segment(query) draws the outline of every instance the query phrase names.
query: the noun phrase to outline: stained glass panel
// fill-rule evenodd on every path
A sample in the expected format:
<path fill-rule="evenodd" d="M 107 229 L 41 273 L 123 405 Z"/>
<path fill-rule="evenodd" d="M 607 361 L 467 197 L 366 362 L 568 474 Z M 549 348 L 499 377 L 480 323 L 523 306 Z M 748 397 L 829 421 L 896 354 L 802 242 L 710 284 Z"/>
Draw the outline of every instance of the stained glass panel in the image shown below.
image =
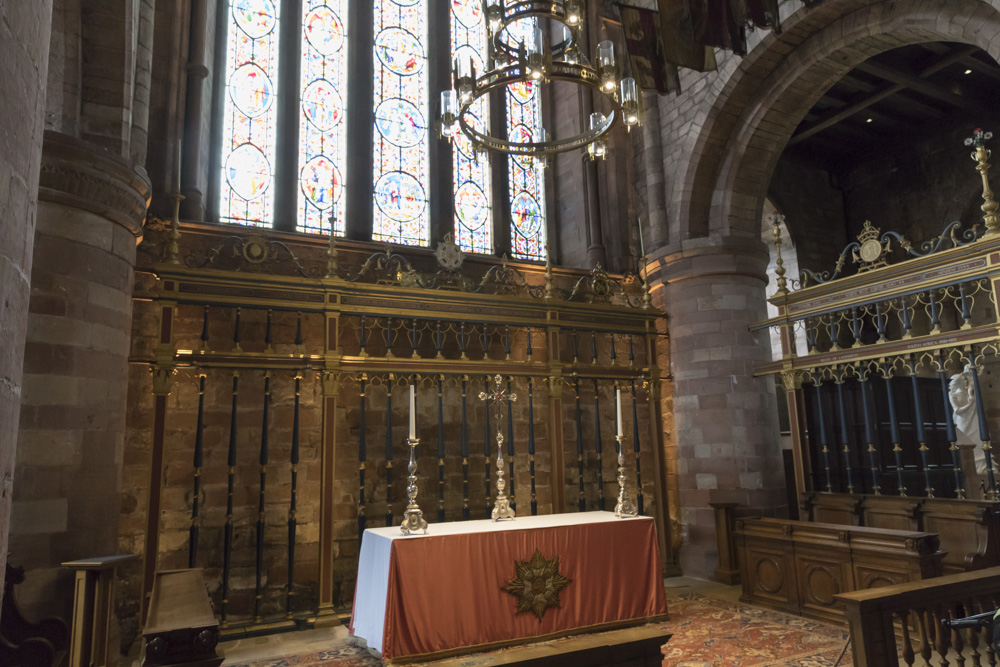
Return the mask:
<path fill-rule="evenodd" d="M 332 232 L 339 236 L 344 234 L 343 201 L 343 167 L 345 163 L 347 66 L 347 0 L 303 0 L 301 56 L 298 166 L 299 182 L 297 197 L 297 230 L 306 232 L 330 233 L 330 214 L 337 216 Z"/>
<path fill-rule="evenodd" d="M 274 101 L 277 81 L 278 37 L 278 10 L 273 0 L 230 0 L 228 34 L 226 49 L 226 71 L 228 75 L 225 85 L 220 190 L 220 221 L 257 226 L 270 225 L 273 217 L 274 201 L 274 172 L 277 106 Z"/>
<path fill-rule="evenodd" d="M 427 246 L 429 239 L 429 210 L 426 186 L 428 182 L 427 81 L 427 0 L 374 0 L 374 108 L 375 112 L 374 145 L 374 170 L 373 240 Z"/>
<path fill-rule="evenodd" d="M 511 246 L 513 256 L 521 259 L 545 260 L 546 228 L 545 213 L 544 170 L 529 158 L 522 156 L 511 156 L 509 160 L 508 181 L 511 206 Z M 533 82 L 519 82 L 508 86 L 506 95 L 508 140 L 516 142 L 528 142 L 541 139 L 540 86 Z M 511 25 L 510 32 L 515 41 L 528 41 L 534 26 L 534 21 L 522 20 Z"/>
<path fill-rule="evenodd" d="M 453 150 L 454 230 L 455 242 L 466 252 L 493 253 L 491 160 L 488 154 L 476 159 L 470 143 L 460 132 L 455 139 Z M 487 51 L 487 33 L 481 0 L 452 0 L 451 31 L 451 45 L 453 58 L 465 62 L 471 59 L 478 75 L 485 70 L 485 59 Z M 471 112 L 476 128 L 483 132 L 489 125 L 488 99 L 484 97 L 476 101 Z"/>

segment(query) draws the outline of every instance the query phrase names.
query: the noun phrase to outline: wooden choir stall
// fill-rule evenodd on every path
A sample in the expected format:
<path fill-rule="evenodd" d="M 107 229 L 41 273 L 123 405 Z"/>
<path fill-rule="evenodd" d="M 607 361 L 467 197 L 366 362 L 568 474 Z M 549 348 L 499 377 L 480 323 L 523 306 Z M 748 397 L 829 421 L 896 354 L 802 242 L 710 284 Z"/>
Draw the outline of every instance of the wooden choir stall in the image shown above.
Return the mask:
<path fill-rule="evenodd" d="M 922 580 L 1000 565 L 1000 508 L 996 451 L 991 445 L 1000 390 L 990 378 L 997 370 L 1000 323 L 996 297 L 1000 271 L 1000 219 L 986 178 L 988 153 L 979 130 L 969 142 L 983 183 L 985 225 L 963 230 L 958 222 L 949 223 L 938 236 L 920 244 L 866 221 L 860 234 L 842 251 L 832 272 L 803 272 L 801 282 L 785 279 L 778 219 L 773 226 L 778 255 L 777 293 L 769 299 L 779 313 L 755 327 L 779 332 L 782 357 L 759 367 L 758 375 L 775 375 L 787 400 L 800 520 L 777 525 L 748 517 L 733 519 L 745 599 L 825 618 L 843 618 L 843 601 L 838 596 L 879 586 L 917 591 Z M 930 647 L 938 620 L 977 609 L 979 603 L 928 605 L 912 626 L 931 633 L 920 640 Z M 893 612 L 906 620 L 914 607 L 902 607 Z M 876 592 L 862 596 L 871 605 Z M 864 664 L 856 647 L 856 664 Z"/>

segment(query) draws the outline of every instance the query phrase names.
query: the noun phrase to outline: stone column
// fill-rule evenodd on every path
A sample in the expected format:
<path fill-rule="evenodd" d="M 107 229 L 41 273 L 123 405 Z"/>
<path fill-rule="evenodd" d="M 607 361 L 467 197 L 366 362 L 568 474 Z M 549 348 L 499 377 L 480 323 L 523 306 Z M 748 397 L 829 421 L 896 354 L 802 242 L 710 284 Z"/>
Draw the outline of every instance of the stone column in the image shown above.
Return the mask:
<path fill-rule="evenodd" d="M 17 434 L 22 388 L 24 338 L 27 324 L 32 252 L 37 200 L 38 168 L 41 154 L 49 44 L 51 31 L 52 0 L 37 0 L 26 3 L 0 3 L 0 88 L 3 92 L 3 112 L 0 116 L 0 210 L 0 356 L 0 592 L 4 581 Z"/>
<path fill-rule="evenodd" d="M 118 522 L 131 320 L 131 295 L 136 247 L 148 201 L 149 183 L 125 160 L 82 140 L 51 131 L 45 133 L 39 184 L 39 204 L 32 270 L 32 290 L 29 307 L 10 545 L 11 561 L 30 570 L 18 599 L 36 616 L 55 614 L 68 618 L 73 574 L 59 568 L 62 561 L 118 553 Z"/>
<path fill-rule="evenodd" d="M 676 484 L 680 500 L 682 528 L 681 566 L 685 574 L 711 578 L 718 559 L 712 502 L 737 502 L 771 516 L 784 512 L 784 488 L 773 380 L 754 377 L 754 366 L 769 359 L 767 332 L 751 333 L 747 327 L 765 317 L 766 249 L 759 240 L 727 238 L 686 241 L 681 248 L 669 246 L 653 253 L 649 267 L 653 303 L 667 313 L 673 396 L 674 433 L 667 435 L 668 461 L 676 461 Z"/>

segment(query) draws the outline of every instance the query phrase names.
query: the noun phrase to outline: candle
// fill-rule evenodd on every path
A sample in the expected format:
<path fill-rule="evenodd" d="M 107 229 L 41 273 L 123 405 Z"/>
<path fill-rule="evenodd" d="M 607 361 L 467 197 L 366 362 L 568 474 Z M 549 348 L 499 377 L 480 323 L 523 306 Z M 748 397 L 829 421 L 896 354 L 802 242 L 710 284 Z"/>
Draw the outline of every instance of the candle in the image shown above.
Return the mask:
<path fill-rule="evenodd" d="M 182 167 L 181 161 L 182 155 L 182 143 L 183 139 L 181 134 L 179 132 L 177 139 L 177 153 L 176 157 L 177 163 L 177 172 L 176 191 L 178 195 L 181 191 Z"/>
<path fill-rule="evenodd" d="M 616 420 L 617 436 L 621 437 L 623 435 L 622 424 L 621 392 L 620 387 L 616 387 Z"/>
<path fill-rule="evenodd" d="M 415 389 L 413 384 L 410 384 L 410 399 L 409 422 L 409 437 L 411 440 L 416 439 L 415 416 Z"/>

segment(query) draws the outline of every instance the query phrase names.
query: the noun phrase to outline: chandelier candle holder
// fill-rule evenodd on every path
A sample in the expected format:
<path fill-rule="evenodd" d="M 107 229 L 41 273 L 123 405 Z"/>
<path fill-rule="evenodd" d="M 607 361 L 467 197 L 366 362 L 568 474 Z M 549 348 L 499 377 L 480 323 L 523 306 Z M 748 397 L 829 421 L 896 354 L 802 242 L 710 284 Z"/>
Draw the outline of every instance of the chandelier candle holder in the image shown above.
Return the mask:
<path fill-rule="evenodd" d="M 628 492 L 626 486 L 626 480 L 623 445 L 624 436 L 623 435 L 621 399 L 621 388 L 616 386 L 616 429 L 617 479 L 619 487 L 619 492 L 614 514 L 617 518 L 634 517 L 638 515 L 637 507 Z"/>
<path fill-rule="evenodd" d="M 408 535 L 421 531 L 426 534 L 428 530 L 428 523 L 423 517 L 422 511 L 419 507 L 416 500 L 418 494 L 417 483 L 417 474 L 416 450 L 419 440 L 416 436 L 415 419 L 415 387 L 411 383 L 410 390 L 409 433 L 407 440 L 410 451 L 408 467 L 409 472 L 407 490 L 408 504 L 403 516 L 403 520 L 400 527 L 403 534 Z"/>
<path fill-rule="evenodd" d="M 452 71 L 453 89 L 442 92 L 438 126 L 440 137 L 450 142 L 461 134 L 466 138 L 477 154 L 489 151 L 532 158 L 541 169 L 547 164 L 545 156 L 586 147 L 586 157 L 592 160 L 603 159 L 607 152 L 607 135 L 620 121 L 628 131 L 642 123 L 642 103 L 634 77 L 621 78 L 613 41 L 605 40 L 597 44 L 595 64 L 590 64 L 578 45 L 586 11 L 584 0 L 484 0 L 488 34 L 488 61 L 493 67 L 479 74 L 472 59 L 454 61 Z M 552 138 L 542 127 L 528 140 L 512 141 L 507 137 L 491 135 L 487 128 L 479 127 L 472 109 L 478 99 L 517 83 L 548 84 L 553 81 L 562 81 L 591 88 L 602 94 L 611 108 L 610 114 L 596 113 L 585 119 L 581 133 L 563 138 Z M 561 41 L 551 44 L 548 34 L 561 34 Z M 544 30 L 544 24 L 557 29 Z"/>
<path fill-rule="evenodd" d="M 503 386 L 503 377 L 498 373 L 494 378 L 494 389 L 489 392 L 484 391 L 479 394 L 480 400 L 487 402 L 492 401 L 495 405 L 497 430 L 496 434 L 497 452 L 496 468 L 497 472 L 497 479 L 496 483 L 497 493 L 491 516 L 494 521 L 515 519 L 515 513 L 510 505 L 510 501 L 505 492 L 506 484 L 504 477 L 504 469 L 503 448 L 504 438 L 502 432 L 502 407 L 504 403 L 516 401 L 517 397 L 515 393 L 504 391 Z"/>

